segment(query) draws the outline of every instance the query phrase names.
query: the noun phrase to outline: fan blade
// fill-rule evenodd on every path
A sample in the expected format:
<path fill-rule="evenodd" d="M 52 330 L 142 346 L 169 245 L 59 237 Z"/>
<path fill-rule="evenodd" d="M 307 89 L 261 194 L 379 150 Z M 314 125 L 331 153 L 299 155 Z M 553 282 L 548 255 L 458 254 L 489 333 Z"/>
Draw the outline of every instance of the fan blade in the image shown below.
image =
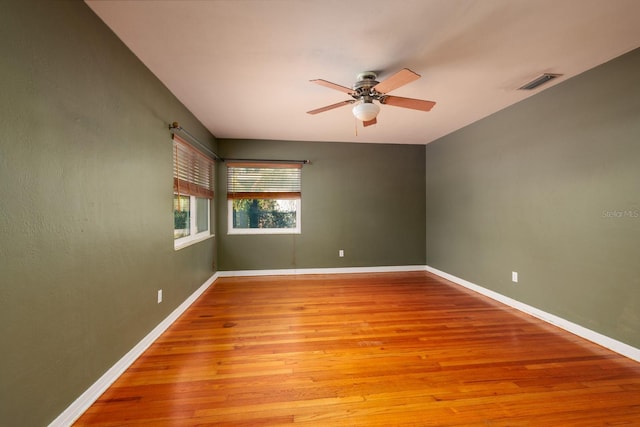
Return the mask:
<path fill-rule="evenodd" d="M 355 102 L 355 100 L 345 100 L 347 101 L 342 101 L 338 103 L 332 104 L 327 106 L 312 110 L 307 112 L 307 114 L 316 114 L 333 109 L 346 105 L 351 104 Z"/>
<path fill-rule="evenodd" d="M 362 122 L 364 127 L 365 127 L 376 124 L 378 119 L 374 118 L 373 119 L 368 121 L 364 121 Z"/>
<path fill-rule="evenodd" d="M 389 92 L 400 87 L 418 79 L 421 77 L 420 75 L 410 70 L 410 69 L 405 68 L 381 82 L 374 86 L 373 89 L 379 92 L 384 94 Z"/>
<path fill-rule="evenodd" d="M 436 103 L 432 101 L 423 100 L 410 98 L 399 97 L 395 96 L 386 96 L 380 100 L 382 104 L 423 111 L 430 111 Z"/>
<path fill-rule="evenodd" d="M 310 80 L 310 82 L 315 83 L 328 88 L 333 89 L 349 94 L 351 94 L 355 93 L 353 89 L 333 83 L 322 79 L 317 79 L 313 80 Z"/>

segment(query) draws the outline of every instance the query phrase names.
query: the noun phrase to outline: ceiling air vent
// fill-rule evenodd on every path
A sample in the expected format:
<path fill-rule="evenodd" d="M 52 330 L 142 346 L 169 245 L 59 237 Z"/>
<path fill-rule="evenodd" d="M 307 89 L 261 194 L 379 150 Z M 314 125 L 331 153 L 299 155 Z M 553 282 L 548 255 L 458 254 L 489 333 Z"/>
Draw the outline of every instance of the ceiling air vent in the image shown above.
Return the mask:
<path fill-rule="evenodd" d="M 558 77 L 562 76 L 562 74 L 543 73 L 542 75 L 518 88 L 520 90 L 531 90 L 536 88 Z"/>

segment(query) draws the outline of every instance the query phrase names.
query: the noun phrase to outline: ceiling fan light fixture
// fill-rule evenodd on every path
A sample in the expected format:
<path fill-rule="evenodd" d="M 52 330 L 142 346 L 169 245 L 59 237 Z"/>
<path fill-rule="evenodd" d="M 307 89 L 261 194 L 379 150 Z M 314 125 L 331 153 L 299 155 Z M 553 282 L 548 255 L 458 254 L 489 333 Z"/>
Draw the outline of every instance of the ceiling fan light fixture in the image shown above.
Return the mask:
<path fill-rule="evenodd" d="M 355 105 L 352 110 L 355 117 L 359 120 L 364 122 L 372 120 L 376 118 L 381 108 L 378 105 L 371 102 L 360 102 Z"/>

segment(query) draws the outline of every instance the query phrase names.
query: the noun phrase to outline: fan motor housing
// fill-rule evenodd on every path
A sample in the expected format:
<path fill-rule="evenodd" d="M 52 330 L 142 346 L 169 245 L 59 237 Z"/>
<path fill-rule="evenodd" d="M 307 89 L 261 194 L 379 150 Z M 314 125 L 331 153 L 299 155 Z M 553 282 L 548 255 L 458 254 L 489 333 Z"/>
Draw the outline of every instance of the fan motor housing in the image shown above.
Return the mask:
<path fill-rule="evenodd" d="M 370 71 L 366 71 L 361 73 L 357 75 L 357 82 L 353 86 L 353 88 L 356 92 L 354 98 L 360 98 L 364 96 L 369 96 L 373 95 L 372 88 L 378 84 L 377 77 L 376 73 Z"/>

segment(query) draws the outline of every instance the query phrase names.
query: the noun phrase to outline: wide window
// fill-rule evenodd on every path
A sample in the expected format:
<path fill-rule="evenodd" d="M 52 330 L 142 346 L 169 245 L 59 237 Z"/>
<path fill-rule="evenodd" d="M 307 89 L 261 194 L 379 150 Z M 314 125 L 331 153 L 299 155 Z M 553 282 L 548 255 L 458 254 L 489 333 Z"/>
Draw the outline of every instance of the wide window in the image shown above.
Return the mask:
<path fill-rule="evenodd" d="M 228 228 L 229 234 L 297 234 L 301 232 L 301 164 L 279 163 L 265 163 L 229 162 L 227 166 Z"/>
<path fill-rule="evenodd" d="M 211 237 L 210 216 L 211 204 L 214 194 L 213 189 L 214 161 L 174 134 L 173 138 L 174 162 L 174 199 L 173 203 L 174 217 L 174 248 L 178 249 Z"/>

